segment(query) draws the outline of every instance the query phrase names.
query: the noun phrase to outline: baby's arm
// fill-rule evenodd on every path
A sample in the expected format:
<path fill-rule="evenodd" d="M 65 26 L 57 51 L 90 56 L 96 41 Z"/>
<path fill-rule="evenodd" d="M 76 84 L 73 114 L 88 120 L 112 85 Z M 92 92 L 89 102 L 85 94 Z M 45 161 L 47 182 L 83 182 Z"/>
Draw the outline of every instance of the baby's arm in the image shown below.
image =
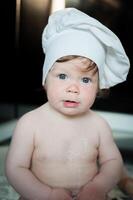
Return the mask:
<path fill-rule="evenodd" d="M 31 159 L 34 148 L 34 126 L 35 122 L 31 115 L 27 114 L 26 113 L 18 122 L 16 128 L 14 132 L 12 140 L 9 151 L 7 156 L 6 165 L 6 174 L 8 179 L 10 183 L 21 196 L 25 199 L 34 200 L 34 199 L 43 200 L 48 200 L 51 192 L 51 188 L 48 186 L 41 183 L 33 174 L 30 170 Z"/>
<path fill-rule="evenodd" d="M 106 192 L 110 191 L 119 181 L 121 178 L 122 171 L 123 167 L 123 163 L 121 155 L 118 148 L 115 143 L 113 137 L 112 132 L 110 128 L 106 122 L 100 127 L 102 128 L 101 131 L 102 131 L 99 138 L 100 141 L 99 146 L 99 161 L 100 169 L 98 174 L 94 177 L 93 181 L 98 184 L 99 184 L 103 187 Z"/>
<path fill-rule="evenodd" d="M 99 164 L 100 166 L 99 171 L 92 181 L 91 181 L 83 188 L 79 194 L 80 200 L 85 200 L 89 199 L 94 200 L 101 200 L 106 199 L 106 196 L 109 191 L 118 183 L 121 177 L 122 171 L 123 162 L 119 151 L 113 139 L 112 133 L 109 126 L 105 122 L 101 124 L 101 132 L 99 135 Z M 86 198 L 89 197 L 91 198 Z"/>

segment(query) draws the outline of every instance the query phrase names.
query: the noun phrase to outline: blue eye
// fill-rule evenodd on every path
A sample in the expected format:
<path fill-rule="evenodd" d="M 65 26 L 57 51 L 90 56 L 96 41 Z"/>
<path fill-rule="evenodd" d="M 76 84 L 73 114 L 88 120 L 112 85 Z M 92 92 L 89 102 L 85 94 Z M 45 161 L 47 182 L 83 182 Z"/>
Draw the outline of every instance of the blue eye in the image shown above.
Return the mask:
<path fill-rule="evenodd" d="M 83 83 L 87 83 L 91 82 L 91 79 L 88 77 L 83 77 L 82 80 Z"/>
<path fill-rule="evenodd" d="M 65 80 L 67 77 L 67 75 L 65 74 L 60 74 L 58 75 L 59 79 Z"/>

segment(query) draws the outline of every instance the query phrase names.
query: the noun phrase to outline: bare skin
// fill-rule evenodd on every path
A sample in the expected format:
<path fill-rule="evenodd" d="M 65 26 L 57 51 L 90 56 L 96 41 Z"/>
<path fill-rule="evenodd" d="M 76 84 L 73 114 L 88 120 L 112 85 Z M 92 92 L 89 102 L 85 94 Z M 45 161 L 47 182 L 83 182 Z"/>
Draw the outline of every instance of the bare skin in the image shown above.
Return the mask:
<path fill-rule="evenodd" d="M 6 172 L 8 179 L 11 184 L 22 197 L 21 199 L 30 200 L 70 200 L 74 199 L 79 200 L 105 200 L 109 191 L 120 181 L 122 174 L 122 167 L 123 165 L 120 153 L 113 139 L 111 130 L 106 121 L 90 109 L 93 104 L 97 94 L 98 86 L 98 72 L 94 73 L 94 71 L 92 70 L 87 71 L 88 66 L 92 64 L 89 59 L 79 57 L 73 60 L 67 61 L 64 63 L 56 63 L 52 70 L 49 72 L 45 88 L 47 90 L 48 102 L 40 107 L 26 114 L 18 121 L 12 140 L 6 162 Z M 95 65 L 93 69 L 97 69 Z"/>
<path fill-rule="evenodd" d="M 97 175 L 98 171 L 97 162 L 98 150 L 99 148 L 101 155 L 100 163 L 104 166 L 109 164 L 111 167 L 111 171 L 113 164 L 115 168 L 114 163 L 121 162 L 121 158 L 119 153 L 114 143 L 108 126 L 103 119 L 95 114 L 94 112 L 90 111 L 84 116 L 77 118 L 72 119 L 66 118 L 61 118 L 60 114 L 50 112 L 49 104 L 48 103 L 38 109 L 27 114 L 21 119 L 17 126 L 16 131 L 14 135 L 14 141 L 11 147 L 8 157 L 12 157 L 13 152 L 15 159 L 19 164 L 18 171 L 23 168 L 30 169 L 33 175 L 38 179 L 41 184 L 49 186 L 53 188 L 61 188 L 66 190 L 63 192 L 67 194 L 66 195 L 75 193 L 77 196 L 79 193 L 79 199 L 86 199 L 81 192 L 85 185 L 89 185 L 92 181 Z M 22 134 L 18 134 L 17 130 L 21 128 L 22 122 L 28 125 L 23 127 Z M 119 179 L 120 174 L 115 182 L 110 176 L 110 178 L 113 185 Z M 21 145 L 18 150 L 16 147 L 21 140 Z M 17 188 L 19 187 L 18 182 L 13 184 Z M 100 145 L 99 140 L 102 136 L 102 142 Z M 32 129 L 32 141 L 31 138 L 31 134 L 26 134 L 31 132 Z M 100 126 L 102 129 L 101 133 L 99 130 Z M 121 164 L 117 166 L 120 170 Z M 29 119 L 34 123 L 30 124 Z M 111 149 L 108 152 L 108 146 Z M 106 188 L 107 192 L 110 188 Z M 23 192 L 20 190 L 22 196 Z M 26 132 L 24 131 L 26 127 Z M 15 171 L 16 173 L 17 167 Z M 70 197 L 67 199 L 71 199 Z"/>

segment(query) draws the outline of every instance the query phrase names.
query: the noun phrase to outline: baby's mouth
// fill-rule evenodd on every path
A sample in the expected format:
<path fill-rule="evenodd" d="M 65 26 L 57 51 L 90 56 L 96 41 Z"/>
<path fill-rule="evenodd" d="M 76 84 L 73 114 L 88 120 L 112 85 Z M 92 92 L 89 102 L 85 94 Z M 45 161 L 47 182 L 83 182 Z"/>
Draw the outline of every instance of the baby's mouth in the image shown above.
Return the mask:
<path fill-rule="evenodd" d="M 65 107 L 70 108 L 75 108 L 79 106 L 79 102 L 75 101 L 68 100 L 64 100 L 63 103 Z"/>

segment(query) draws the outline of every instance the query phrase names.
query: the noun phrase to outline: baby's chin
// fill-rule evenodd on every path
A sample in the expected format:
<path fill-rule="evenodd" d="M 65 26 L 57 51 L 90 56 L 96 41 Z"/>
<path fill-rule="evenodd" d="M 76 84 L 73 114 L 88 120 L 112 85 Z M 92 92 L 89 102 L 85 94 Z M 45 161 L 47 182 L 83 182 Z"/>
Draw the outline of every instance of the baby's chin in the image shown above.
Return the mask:
<path fill-rule="evenodd" d="M 85 110 L 69 109 L 67 108 L 68 109 L 58 110 L 58 112 L 59 112 L 63 115 L 67 117 L 75 118 L 78 117 L 86 115 L 88 113 L 88 109 L 87 111 Z"/>

